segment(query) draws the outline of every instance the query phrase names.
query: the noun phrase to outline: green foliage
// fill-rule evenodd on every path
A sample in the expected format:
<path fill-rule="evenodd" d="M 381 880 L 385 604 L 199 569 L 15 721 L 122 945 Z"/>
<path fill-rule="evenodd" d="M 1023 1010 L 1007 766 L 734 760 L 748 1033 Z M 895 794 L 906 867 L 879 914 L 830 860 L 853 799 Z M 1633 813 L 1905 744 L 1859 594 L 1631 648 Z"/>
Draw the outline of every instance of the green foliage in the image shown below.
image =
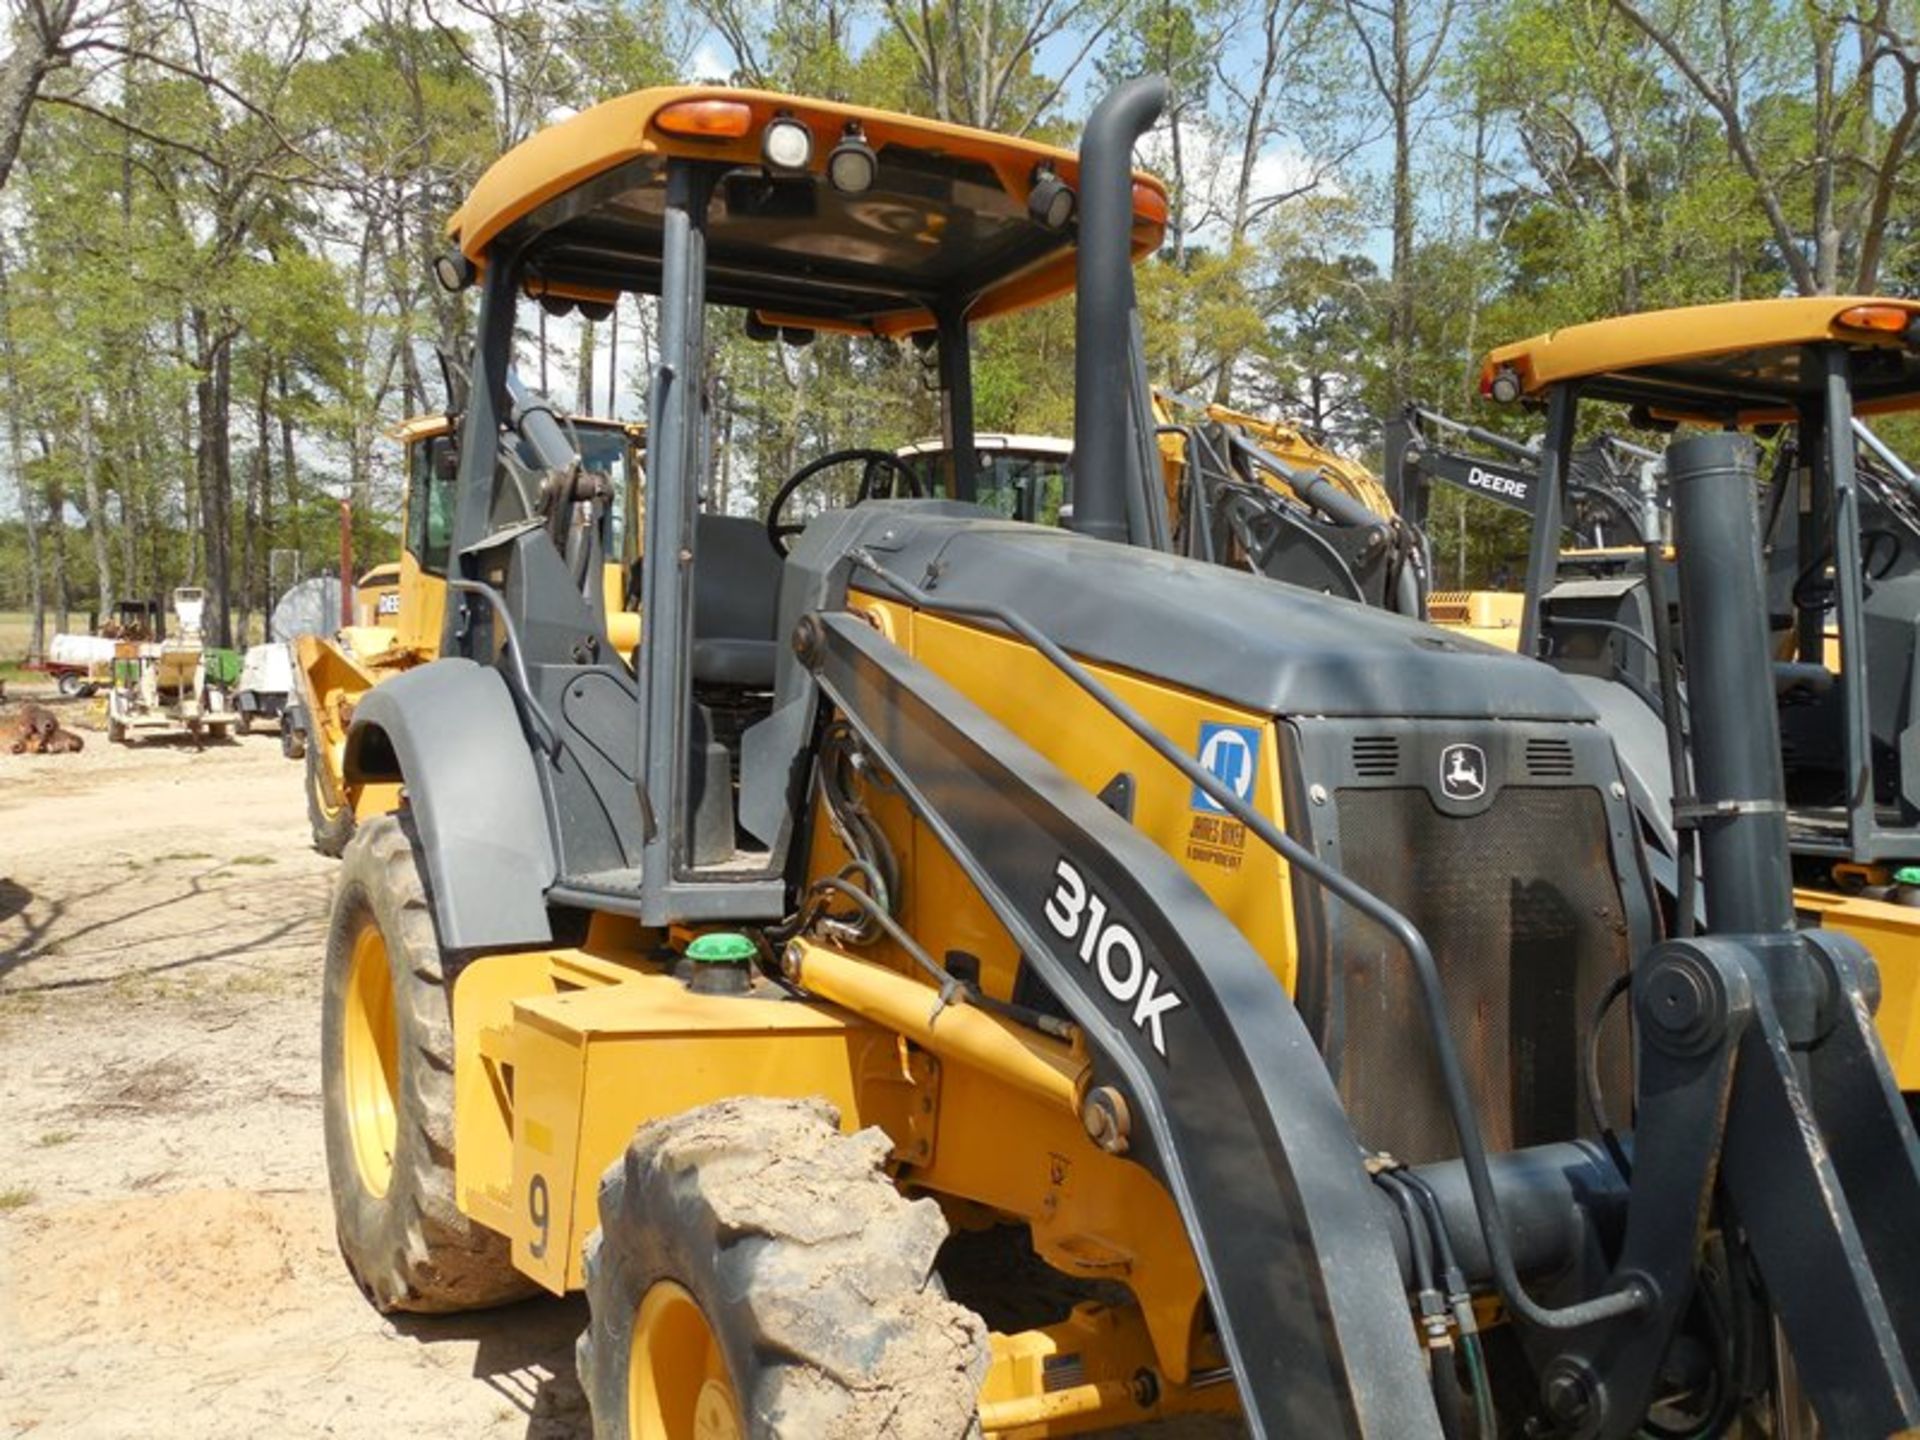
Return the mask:
<path fill-rule="evenodd" d="M 1171 75 L 1175 99 L 1146 153 L 1172 188 L 1168 242 L 1136 272 L 1150 374 L 1164 389 L 1278 416 L 1352 453 L 1376 453 L 1388 397 L 1401 393 L 1518 434 L 1532 417 L 1477 405 L 1478 359 L 1496 342 L 1624 310 L 1787 292 L 1867 274 L 1891 290 L 1920 288 L 1913 117 L 1899 74 L 1915 0 L 1854 17 L 1782 0 L 1410 0 L 1396 7 L 1312 0 L 698 0 L 694 12 L 656 0 L 504 0 L 451 23 L 415 0 L 333 14 L 296 0 L 190 14 L 129 0 L 102 31 L 125 49 L 102 71 L 59 75 L 35 111 L 0 214 L 7 442 L 0 494 L 0 608 L 26 607 L 36 586 L 54 612 L 205 581 L 237 621 L 269 602 L 268 554 L 290 549 L 307 575 L 336 563 L 339 499 L 350 499 L 360 564 L 391 555 L 401 478 L 389 425 L 442 403 L 434 349 L 459 356 L 470 332 L 472 296 L 448 297 L 429 277 L 448 216 L 499 152 L 561 115 L 641 86 L 716 76 L 823 95 L 1070 143 L 1096 89 L 1149 70 Z M 734 316 L 713 319 L 714 503 L 754 511 L 794 468 L 831 449 L 926 439 L 940 427 L 928 358 L 909 346 L 823 335 L 804 347 L 748 341 Z M 1073 309 L 1061 302 L 982 327 L 975 339 L 975 419 L 982 430 L 1066 434 L 1073 423 Z M 1513 569 L 1525 541 L 1511 517 L 1442 493 L 1431 517 L 1442 583 L 1486 583 Z M 1445 28 L 1441 67 L 1406 103 L 1414 206 L 1394 205 L 1392 97 L 1373 77 L 1365 48 L 1401 13 L 1416 52 Z M 557 365 L 562 398 L 578 356 L 605 352 L 562 324 L 542 358 L 531 328 L 520 351 L 525 367 Z M 644 378 L 654 317 L 627 304 L 619 322 L 622 372 Z"/>

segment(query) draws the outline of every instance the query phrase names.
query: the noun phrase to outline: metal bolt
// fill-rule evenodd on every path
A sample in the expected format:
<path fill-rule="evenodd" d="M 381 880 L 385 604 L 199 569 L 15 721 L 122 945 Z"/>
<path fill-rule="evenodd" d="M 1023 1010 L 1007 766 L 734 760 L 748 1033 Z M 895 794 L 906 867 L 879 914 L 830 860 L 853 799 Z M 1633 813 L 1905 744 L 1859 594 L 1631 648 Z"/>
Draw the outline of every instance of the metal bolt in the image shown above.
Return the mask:
<path fill-rule="evenodd" d="M 1128 1150 L 1131 1125 L 1130 1111 L 1123 1096 L 1111 1086 L 1101 1086 L 1090 1091 L 1083 1103 L 1081 1117 L 1087 1134 L 1098 1147 L 1112 1154 L 1124 1154 Z"/>
<path fill-rule="evenodd" d="M 1324 786 L 1316 783 L 1311 786 L 1309 792 L 1309 797 L 1312 803 L 1317 806 L 1325 806 L 1328 802 L 1329 796 L 1328 792 Z"/>
<path fill-rule="evenodd" d="M 1583 1429 L 1590 1418 L 1598 1397 L 1591 1377 L 1580 1362 L 1565 1362 L 1555 1366 L 1546 1379 L 1543 1396 L 1548 1412 L 1559 1426 L 1569 1429 Z"/>
<path fill-rule="evenodd" d="M 817 615 L 808 612 L 798 621 L 792 635 L 792 645 L 796 655 L 803 663 L 811 667 L 817 663 L 824 647 L 824 637 Z"/>
<path fill-rule="evenodd" d="M 1627 793 L 1626 788 L 1622 782 L 1616 780 L 1609 785 L 1609 793 L 1614 800 L 1625 800 Z"/>

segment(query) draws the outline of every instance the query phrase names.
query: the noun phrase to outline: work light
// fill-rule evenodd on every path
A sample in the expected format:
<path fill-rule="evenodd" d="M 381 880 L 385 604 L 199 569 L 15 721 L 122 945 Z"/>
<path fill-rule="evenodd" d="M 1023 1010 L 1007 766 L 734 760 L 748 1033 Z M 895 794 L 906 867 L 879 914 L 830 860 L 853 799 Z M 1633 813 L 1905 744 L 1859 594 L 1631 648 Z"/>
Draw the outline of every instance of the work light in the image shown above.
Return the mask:
<path fill-rule="evenodd" d="M 1077 201 L 1074 191 L 1052 171 L 1043 167 L 1035 172 L 1028 203 L 1029 212 L 1034 220 L 1048 230 L 1058 231 L 1064 228 L 1073 217 Z"/>
<path fill-rule="evenodd" d="M 775 117 L 767 126 L 763 134 L 762 148 L 765 161 L 769 168 L 778 171 L 799 171 L 806 167 L 811 157 L 812 147 L 811 133 L 806 125 L 790 117 Z"/>
<path fill-rule="evenodd" d="M 829 181 L 837 191 L 846 194 L 860 194 L 871 188 L 877 176 L 877 157 L 857 123 L 849 124 L 842 138 L 830 154 L 827 167 Z"/>

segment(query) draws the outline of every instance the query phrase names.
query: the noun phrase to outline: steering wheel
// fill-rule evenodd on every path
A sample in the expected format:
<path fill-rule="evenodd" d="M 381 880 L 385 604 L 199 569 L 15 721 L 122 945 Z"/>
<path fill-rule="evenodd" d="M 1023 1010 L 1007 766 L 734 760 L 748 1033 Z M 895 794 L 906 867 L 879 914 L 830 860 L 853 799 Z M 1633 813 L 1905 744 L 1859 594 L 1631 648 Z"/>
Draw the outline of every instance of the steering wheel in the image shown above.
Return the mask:
<path fill-rule="evenodd" d="M 855 447 L 831 452 L 810 462 L 794 473 L 783 483 L 770 504 L 766 520 L 767 535 L 775 550 L 783 556 L 790 552 L 790 539 L 805 528 L 802 523 L 782 522 L 781 515 L 792 496 L 808 481 L 824 471 L 843 464 L 860 463 L 864 465 L 859 487 L 851 503 L 856 505 L 880 495 L 879 474 L 884 470 L 893 472 L 885 488 L 887 496 L 898 495 L 901 481 L 912 498 L 925 498 L 926 490 L 919 476 L 893 452 L 873 448 Z"/>

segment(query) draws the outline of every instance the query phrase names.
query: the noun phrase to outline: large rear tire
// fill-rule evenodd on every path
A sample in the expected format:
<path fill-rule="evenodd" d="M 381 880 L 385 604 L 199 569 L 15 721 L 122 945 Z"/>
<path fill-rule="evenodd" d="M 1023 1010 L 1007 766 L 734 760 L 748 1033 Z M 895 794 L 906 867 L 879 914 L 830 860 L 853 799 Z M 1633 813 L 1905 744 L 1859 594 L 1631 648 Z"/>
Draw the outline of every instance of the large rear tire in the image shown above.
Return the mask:
<path fill-rule="evenodd" d="M 342 802 L 337 808 L 329 802 L 321 767 L 327 762 L 321 746 L 310 743 L 305 748 L 306 798 L 313 846 L 321 855 L 337 858 L 343 855 L 355 832 L 355 817 L 352 807 Z"/>
<path fill-rule="evenodd" d="M 328 933 L 323 992 L 323 1096 L 326 1154 L 340 1250 L 357 1284 L 380 1311 L 457 1312 L 502 1303 L 532 1292 L 532 1284 L 511 1267 L 508 1240 L 463 1215 L 456 1205 L 454 1163 L 454 1042 L 451 1000 L 457 964 L 439 945 L 423 864 L 399 815 L 370 820 L 348 849 L 340 868 Z"/>
<path fill-rule="evenodd" d="M 592 1319 L 578 1346 L 579 1371 L 601 1440 L 854 1440 L 906 1436 L 929 1440 L 978 1435 L 977 1396 L 989 1359 L 986 1326 L 974 1313 L 947 1299 L 933 1268 L 947 1226 L 935 1201 L 902 1197 L 882 1169 L 890 1143 L 877 1129 L 843 1137 L 827 1103 L 749 1098 L 725 1101 L 645 1126 L 600 1184 L 600 1227 L 587 1241 L 584 1269 Z"/>

